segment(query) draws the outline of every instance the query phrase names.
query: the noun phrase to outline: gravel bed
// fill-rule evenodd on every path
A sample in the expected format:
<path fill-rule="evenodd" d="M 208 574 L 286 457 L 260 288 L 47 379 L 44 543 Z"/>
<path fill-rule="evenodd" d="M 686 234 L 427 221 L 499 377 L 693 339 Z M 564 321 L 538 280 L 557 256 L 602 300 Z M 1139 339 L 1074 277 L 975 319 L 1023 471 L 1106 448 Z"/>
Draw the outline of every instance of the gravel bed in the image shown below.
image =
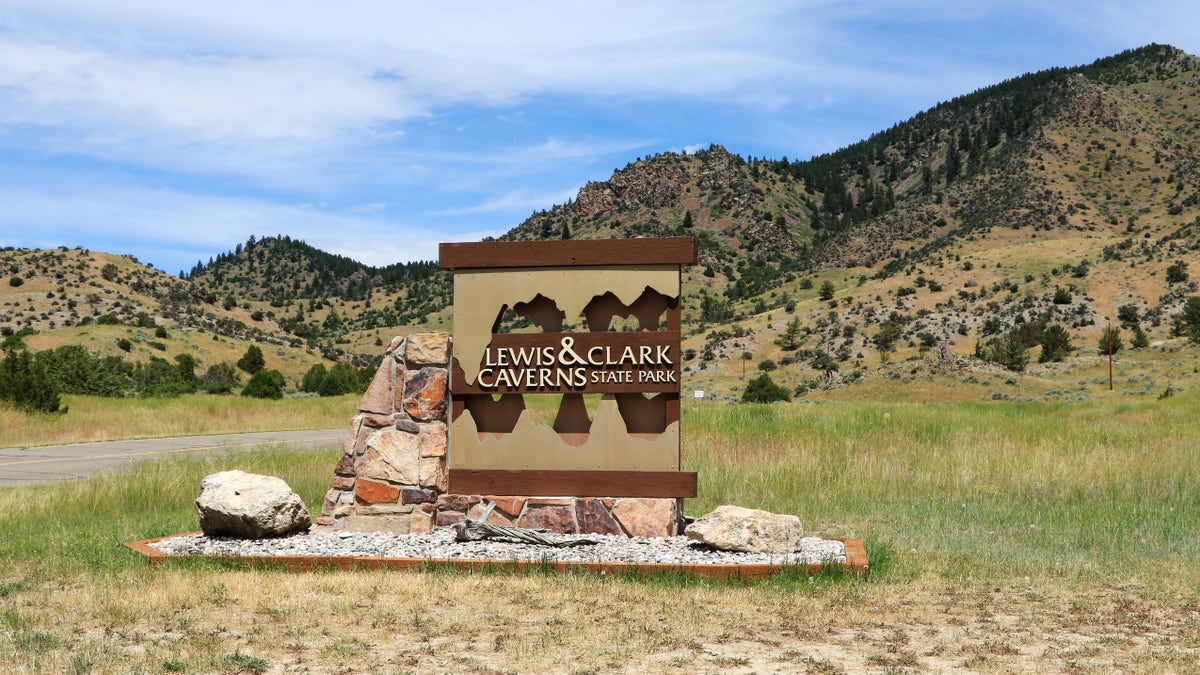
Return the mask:
<path fill-rule="evenodd" d="M 452 529 L 439 528 L 427 534 L 409 535 L 385 533 L 357 533 L 314 530 L 283 538 L 256 540 L 215 537 L 193 534 L 171 537 L 149 544 L 154 548 L 169 555 L 242 556 L 372 557 L 433 560 L 531 561 L 603 563 L 662 563 L 675 565 L 846 564 L 845 546 L 841 541 L 804 537 L 800 550 L 785 556 L 713 550 L 681 536 L 662 538 L 637 538 L 608 535 L 587 535 L 600 543 L 563 547 L 542 546 L 494 540 L 456 543 Z"/>

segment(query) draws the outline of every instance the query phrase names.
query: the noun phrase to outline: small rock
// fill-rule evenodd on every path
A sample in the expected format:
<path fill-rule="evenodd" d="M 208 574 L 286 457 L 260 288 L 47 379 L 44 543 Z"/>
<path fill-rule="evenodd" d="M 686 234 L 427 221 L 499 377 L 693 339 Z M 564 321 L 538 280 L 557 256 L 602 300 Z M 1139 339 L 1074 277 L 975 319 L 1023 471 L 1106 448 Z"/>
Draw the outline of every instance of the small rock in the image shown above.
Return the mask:
<path fill-rule="evenodd" d="M 798 516 L 775 514 L 765 511 L 732 505 L 723 505 L 687 526 L 684 533 L 687 538 L 720 550 L 759 553 L 784 554 L 799 550 L 803 536 L 803 528 Z"/>
<path fill-rule="evenodd" d="M 232 470 L 209 475 L 202 480 L 200 495 L 195 501 L 202 531 L 209 536 L 226 536 L 254 539 L 281 536 L 308 529 L 311 525 L 309 512 L 300 497 L 281 478 Z"/>

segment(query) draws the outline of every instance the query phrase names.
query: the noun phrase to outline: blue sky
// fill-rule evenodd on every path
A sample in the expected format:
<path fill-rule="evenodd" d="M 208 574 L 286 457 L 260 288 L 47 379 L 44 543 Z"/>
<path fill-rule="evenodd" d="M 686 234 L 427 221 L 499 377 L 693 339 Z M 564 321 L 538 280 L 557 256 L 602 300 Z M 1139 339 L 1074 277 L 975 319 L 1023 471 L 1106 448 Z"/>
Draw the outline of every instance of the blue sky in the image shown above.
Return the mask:
<path fill-rule="evenodd" d="M 568 200 L 589 180 L 604 180 L 637 157 L 720 144 L 743 156 L 802 159 L 848 145 L 940 102 L 1027 72 L 1076 65 L 1157 41 L 1200 55 L 1200 15 L 1188 2 L 1143 2 L 759 1 L 462 2 L 432 3 L 374 1 L 6 0 L 0 6 L 0 245 L 33 248 L 67 245 L 127 254 L 174 274 L 254 236 L 284 234 L 373 265 L 436 258 L 437 243 L 501 234 L 536 211 Z"/>

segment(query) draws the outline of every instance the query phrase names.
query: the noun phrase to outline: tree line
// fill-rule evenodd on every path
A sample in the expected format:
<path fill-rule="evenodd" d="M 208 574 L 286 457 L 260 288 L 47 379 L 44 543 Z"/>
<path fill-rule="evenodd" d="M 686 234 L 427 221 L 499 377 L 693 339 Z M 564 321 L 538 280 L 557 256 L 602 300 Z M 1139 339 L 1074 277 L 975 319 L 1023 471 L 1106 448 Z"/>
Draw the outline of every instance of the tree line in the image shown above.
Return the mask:
<path fill-rule="evenodd" d="M 219 362 L 198 373 L 199 364 L 189 353 L 178 354 L 172 360 L 152 355 L 148 361 L 132 363 L 119 356 L 94 355 L 81 345 L 65 345 L 53 349 L 34 352 L 10 342 L 3 349 L 0 361 L 0 403 L 24 412 L 65 414 L 68 410 L 61 400 L 63 394 L 109 397 L 175 397 L 185 394 L 231 394 L 238 389 L 243 396 L 278 399 L 283 397 L 287 386 L 282 372 L 265 368 L 265 359 L 258 345 L 250 345 L 237 363 Z M 356 367 L 349 362 L 339 361 L 328 368 L 320 363 L 313 365 L 299 382 L 298 391 L 323 396 L 336 396 L 365 390 L 373 374 L 373 369 Z M 250 377 L 243 386 L 243 374 Z"/>

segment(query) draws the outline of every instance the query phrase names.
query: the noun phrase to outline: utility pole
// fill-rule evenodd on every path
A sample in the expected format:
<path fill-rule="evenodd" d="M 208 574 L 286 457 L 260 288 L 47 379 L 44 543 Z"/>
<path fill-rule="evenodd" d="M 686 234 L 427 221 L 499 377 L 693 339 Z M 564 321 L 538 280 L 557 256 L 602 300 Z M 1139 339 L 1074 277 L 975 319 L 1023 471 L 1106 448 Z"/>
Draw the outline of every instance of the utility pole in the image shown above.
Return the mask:
<path fill-rule="evenodd" d="M 1106 336 L 1108 356 L 1108 370 L 1109 390 L 1113 391 L 1113 335 L 1111 325 L 1111 320 L 1107 320 Z"/>

